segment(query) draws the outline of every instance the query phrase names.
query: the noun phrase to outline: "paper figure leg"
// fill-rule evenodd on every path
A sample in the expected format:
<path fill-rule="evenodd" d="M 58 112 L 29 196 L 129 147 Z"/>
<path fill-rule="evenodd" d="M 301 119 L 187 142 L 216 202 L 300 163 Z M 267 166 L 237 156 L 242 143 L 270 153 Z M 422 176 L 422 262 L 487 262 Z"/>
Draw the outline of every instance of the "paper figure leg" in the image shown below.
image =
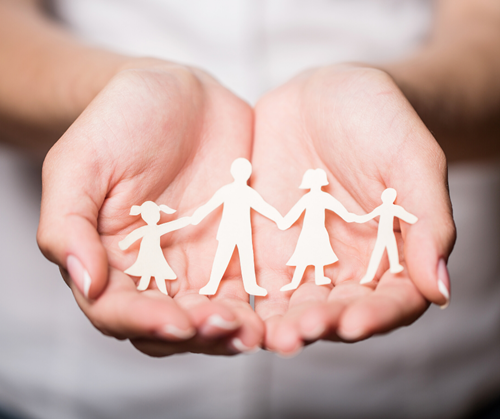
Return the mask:
<path fill-rule="evenodd" d="M 219 242 L 213 264 L 209 282 L 205 286 L 200 289 L 199 293 L 203 295 L 214 295 L 217 291 L 218 287 L 230 261 L 235 248 L 235 244 L 230 242 Z"/>
<path fill-rule="evenodd" d="M 377 241 L 369 262 L 369 265 L 366 273 L 364 277 L 362 278 L 360 283 L 363 284 L 371 282 L 375 276 L 385 249 L 385 245 L 381 241 Z"/>
<path fill-rule="evenodd" d="M 315 281 L 316 285 L 324 285 L 331 284 L 331 279 L 328 278 L 324 276 L 324 266 L 322 265 L 315 265 Z"/>
<path fill-rule="evenodd" d="M 387 248 L 388 256 L 390 264 L 390 272 L 394 274 L 401 273 L 404 269 L 404 268 L 399 262 L 399 258 L 396 240 L 394 235 L 392 235 L 392 237 L 388 240 L 387 244 Z"/>
<path fill-rule="evenodd" d="M 303 275 L 307 266 L 303 265 L 304 266 L 301 265 L 296 267 L 293 276 L 292 281 L 288 284 L 281 287 L 280 291 L 286 291 L 293 290 L 297 289 L 303 277 Z"/>
<path fill-rule="evenodd" d="M 149 285 L 151 277 L 149 276 L 145 276 L 141 277 L 140 281 L 137 287 L 138 290 L 143 291 L 147 289 Z"/>
<path fill-rule="evenodd" d="M 155 276 L 155 281 L 157 286 L 160 291 L 166 295 L 168 295 L 168 291 L 167 291 L 165 279 L 161 278 L 156 278 Z"/>
<path fill-rule="evenodd" d="M 250 240 L 248 243 L 238 244 L 238 248 L 241 267 L 243 282 L 245 291 L 251 295 L 259 296 L 263 296 L 267 295 L 267 290 L 257 285 L 254 262 L 254 257 L 252 243 Z"/>

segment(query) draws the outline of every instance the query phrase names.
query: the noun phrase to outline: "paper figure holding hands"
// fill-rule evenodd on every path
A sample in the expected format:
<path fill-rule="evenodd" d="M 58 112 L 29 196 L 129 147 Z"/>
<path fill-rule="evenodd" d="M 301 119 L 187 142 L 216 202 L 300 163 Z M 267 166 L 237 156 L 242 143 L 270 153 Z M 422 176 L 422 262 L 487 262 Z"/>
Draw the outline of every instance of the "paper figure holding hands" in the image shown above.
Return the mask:
<path fill-rule="evenodd" d="M 305 211 L 303 226 L 294 253 L 287 263 L 288 266 L 296 266 L 291 283 L 282 287 L 280 291 L 287 291 L 296 289 L 300 283 L 307 266 L 315 266 L 315 284 L 320 285 L 330 284 L 331 280 L 324 276 L 324 266 L 335 263 L 338 259 L 331 246 L 328 232 L 325 226 L 325 210 L 333 211 L 347 222 L 352 222 L 354 215 L 349 213 L 341 203 L 329 194 L 321 190 L 322 186 L 328 185 L 326 172 L 322 169 L 310 169 L 305 172 L 300 188 L 311 190 L 301 198 L 278 225 L 281 230 L 286 230 L 297 221 L 301 214 Z"/>
<path fill-rule="evenodd" d="M 146 201 L 140 206 L 135 205 L 131 207 L 130 215 L 140 215 L 147 224 L 133 231 L 124 239 L 118 243 L 120 249 L 125 250 L 136 241 L 142 238 L 138 256 L 136 262 L 124 272 L 128 275 L 141 277 L 139 284 L 137 289 L 142 291 L 148 288 L 151 278 L 154 277 L 158 288 L 162 293 L 168 295 L 165 280 L 175 280 L 177 276 L 167 262 L 163 253 L 160 242 L 161 235 L 177 230 L 190 224 L 190 217 L 185 217 L 159 225 L 157 224 L 160 219 L 160 210 L 168 214 L 174 214 L 174 210 L 165 205 L 158 205 L 151 201 Z"/>
<path fill-rule="evenodd" d="M 419 219 L 405 210 L 400 206 L 394 204 L 397 194 L 396 190 L 392 188 L 388 188 L 383 191 L 381 197 L 383 204 L 376 208 L 369 214 L 362 216 L 356 217 L 355 221 L 359 223 L 368 221 L 379 215 L 380 217 L 377 236 L 375 246 L 370 259 L 367 271 L 360 283 L 363 284 L 371 282 L 375 276 L 385 249 L 387 249 L 388 256 L 390 264 L 390 272 L 394 274 L 404 271 L 404 267 L 400 265 L 397 245 L 394 233 L 394 217 L 397 217 L 410 224 L 413 224 Z"/>
<path fill-rule="evenodd" d="M 197 225 L 209 214 L 219 206 L 223 205 L 222 217 L 217 235 L 218 245 L 209 282 L 198 293 L 205 295 L 214 295 L 227 268 L 235 248 L 238 247 L 243 282 L 245 291 L 252 295 L 263 296 L 267 295 L 267 290 L 257 285 L 255 272 L 251 222 L 250 214 L 252 209 L 277 223 L 283 218 L 278 211 L 264 201 L 262 197 L 252 188 L 246 184 L 252 172 L 252 164 L 246 158 L 238 158 L 231 164 L 231 174 L 235 181 L 219 189 L 208 202 L 196 210 L 192 217 L 192 224 Z"/>

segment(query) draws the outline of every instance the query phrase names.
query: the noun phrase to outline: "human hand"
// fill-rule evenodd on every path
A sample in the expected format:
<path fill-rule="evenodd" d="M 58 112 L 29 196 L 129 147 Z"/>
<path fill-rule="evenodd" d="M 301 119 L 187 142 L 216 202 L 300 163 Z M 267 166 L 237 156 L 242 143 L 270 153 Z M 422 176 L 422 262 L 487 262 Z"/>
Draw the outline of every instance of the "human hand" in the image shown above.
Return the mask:
<path fill-rule="evenodd" d="M 333 285 L 315 286 L 313 270 L 307 270 L 300 286 L 293 292 L 279 292 L 281 287 L 290 282 L 294 267 L 285 266 L 293 252 L 302 227 L 299 222 L 285 233 L 277 234 L 262 220 L 256 218 L 254 224 L 256 264 L 259 268 L 259 284 L 270 291 L 266 299 L 256 298 L 256 311 L 266 322 L 265 347 L 286 354 L 294 354 L 305 343 L 321 339 L 356 341 L 412 323 L 427 309 L 429 301 L 441 305 L 448 302 L 438 286 L 439 279 L 449 291 L 449 282 L 445 263 L 454 245 L 455 231 L 447 188 L 446 161 L 443 152 L 391 78 L 380 70 L 346 65 L 313 70 L 303 74 L 264 97 L 255 108 L 256 123 L 253 156 L 254 174 L 252 185 L 277 209 L 285 214 L 304 194 L 298 187 L 306 169 L 323 168 L 327 173 L 330 184 L 323 188 L 341 202 L 350 213 L 367 213 L 381 204 L 380 194 L 387 186 L 398 190 L 397 203 L 418 216 L 419 222 L 410 227 L 403 222 L 396 223 L 396 234 L 400 250 L 400 261 L 407 268 L 400 274 L 390 274 L 385 256 L 375 281 L 367 286 L 359 283 L 366 270 L 377 234 L 377 221 L 359 225 L 349 225 L 334 213 L 326 213 L 326 223 L 333 249 L 339 258 L 338 262 L 326 268 L 326 276 L 333 279 Z"/>
<path fill-rule="evenodd" d="M 130 207 L 149 200 L 175 208 L 180 216 L 189 215 L 218 188 L 231 180 L 228 167 L 236 157 L 251 157 L 252 109 L 205 74 L 199 71 L 154 60 L 118 73 L 93 101 L 47 155 L 43 170 L 43 195 L 38 241 L 44 254 L 60 266 L 63 276 L 70 286 L 80 307 L 96 328 L 108 335 L 129 340 L 140 350 L 150 355 L 161 356 L 187 351 L 217 354 L 232 354 L 257 347 L 263 338 L 263 323 L 251 309 L 236 267 L 230 267 L 217 295 L 211 299 L 197 293 L 208 281 L 216 245 L 216 222 L 196 229 L 189 226 L 162 236 L 162 249 L 178 280 L 167 281 L 168 297 L 153 288 L 143 292 L 136 290 L 137 279 L 122 273 L 135 261 L 140 240 L 133 244 L 127 252 L 120 251 L 125 247 L 122 238 L 145 223 L 139 216 L 129 216 Z M 162 215 L 161 223 L 174 217 Z"/>

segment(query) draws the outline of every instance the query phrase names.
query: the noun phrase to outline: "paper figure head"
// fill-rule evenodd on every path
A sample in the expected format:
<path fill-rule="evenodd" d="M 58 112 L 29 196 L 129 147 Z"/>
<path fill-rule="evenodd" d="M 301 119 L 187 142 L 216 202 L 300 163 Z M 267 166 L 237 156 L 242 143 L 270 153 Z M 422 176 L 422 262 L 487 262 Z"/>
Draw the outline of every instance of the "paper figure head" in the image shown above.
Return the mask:
<path fill-rule="evenodd" d="M 324 186 L 329 184 L 326 173 L 323 169 L 317 168 L 319 169 L 308 169 L 304 174 L 301 185 L 298 187 L 301 189 L 311 189 L 316 186 Z"/>
<path fill-rule="evenodd" d="M 160 219 L 160 210 L 168 214 L 174 214 L 175 210 L 163 204 L 159 206 L 155 203 L 151 201 L 146 201 L 140 206 L 135 205 L 131 207 L 130 215 L 140 215 L 147 224 L 156 224 Z"/>
<path fill-rule="evenodd" d="M 396 199 L 397 195 L 397 193 L 395 189 L 391 188 L 386 188 L 382 193 L 381 198 L 384 203 L 394 203 Z"/>
<path fill-rule="evenodd" d="M 238 158 L 232 162 L 230 172 L 235 180 L 246 181 L 250 178 L 252 171 L 252 165 L 247 159 L 243 158 Z"/>

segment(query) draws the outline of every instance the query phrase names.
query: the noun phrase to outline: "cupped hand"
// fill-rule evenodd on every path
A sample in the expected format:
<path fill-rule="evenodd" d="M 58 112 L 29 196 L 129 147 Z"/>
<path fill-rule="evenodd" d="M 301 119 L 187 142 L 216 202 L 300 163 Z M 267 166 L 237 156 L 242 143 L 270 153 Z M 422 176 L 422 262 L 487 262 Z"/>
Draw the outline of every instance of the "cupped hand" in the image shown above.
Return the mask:
<path fill-rule="evenodd" d="M 327 212 L 326 221 L 332 247 L 340 261 L 326 267 L 325 275 L 333 280 L 333 285 L 315 285 L 313 267 L 308 267 L 301 284 L 295 291 L 280 292 L 280 288 L 291 281 L 294 269 L 285 265 L 295 249 L 302 226 L 302 218 L 284 233 L 273 227 L 257 216 L 254 220 L 255 250 L 259 284 L 269 290 L 268 297 L 256 299 L 256 311 L 266 322 L 265 347 L 286 354 L 294 354 L 306 343 L 321 339 L 356 341 L 412 323 L 427 310 L 429 301 L 443 306 L 448 302 L 449 284 L 446 262 L 454 244 L 455 232 L 447 186 L 446 160 L 440 147 L 391 78 L 384 72 L 373 68 L 344 65 L 308 71 L 262 98 L 255 108 L 255 134 L 252 160 L 254 167 L 252 186 L 283 214 L 287 213 L 306 191 L 298 188 L 306 169 L 324 168 L 330 184 L 322 188 L 341 202 L 350 213 L 361 215 L 368 213 L 381 204 L 381 192 L 390 186 L 398 192 L 396 203 L 420 219 L 414 225 L 394 222 L 403 272 L 391 274 L 385 253 L 374 281 L 366 285 L 361 285 L 377 235 L 378 218 L 363 224 L 347 223 L 334 213 Z"/>
<path fill-rule="evenodd" d="M 162 215 L 160 224 L 190 215 L 221 186 L 232 181 L 229 170 L 232 161 L 238 157 L 250 157 L 253 126 L 253 114 L 251 108 L 201 71 L 154 60 L 119 72 L 91 103 L 47 155 L 43 170 L 43 195 L 38 240 L 43 253 L 59 266 L 80 307 L 94 325 L 105 334 L 121 339 L 129 339 L 139 350 L 156 357 L 187 351 L 214 354 L 231 354 L 253 349 L 260 345 L 264 332 L 263 323 L 251 309 L 236 266 L 231 265 L 217 295 L 213 298 L 199 295 L 198 290 L 208 282 L 216 247 L 217 213 L 211 215 L 211 221 L 196 227 L 188 226 L 163 236 L 161 241 L 166 259 L 179 278 L 167 282 L 168 296 L 159 291 L 152 280 L 148 290 L 141 292 L 136 289 L 138 279 L 122 273 L 137 259 L 140 239 L 124 252 L 118 245 L 131 231 L 146 224 L 139 216 L 129 215 L 131 207 L 147 201 L 164 204 L 177 211 L 172 215 Z"/>

